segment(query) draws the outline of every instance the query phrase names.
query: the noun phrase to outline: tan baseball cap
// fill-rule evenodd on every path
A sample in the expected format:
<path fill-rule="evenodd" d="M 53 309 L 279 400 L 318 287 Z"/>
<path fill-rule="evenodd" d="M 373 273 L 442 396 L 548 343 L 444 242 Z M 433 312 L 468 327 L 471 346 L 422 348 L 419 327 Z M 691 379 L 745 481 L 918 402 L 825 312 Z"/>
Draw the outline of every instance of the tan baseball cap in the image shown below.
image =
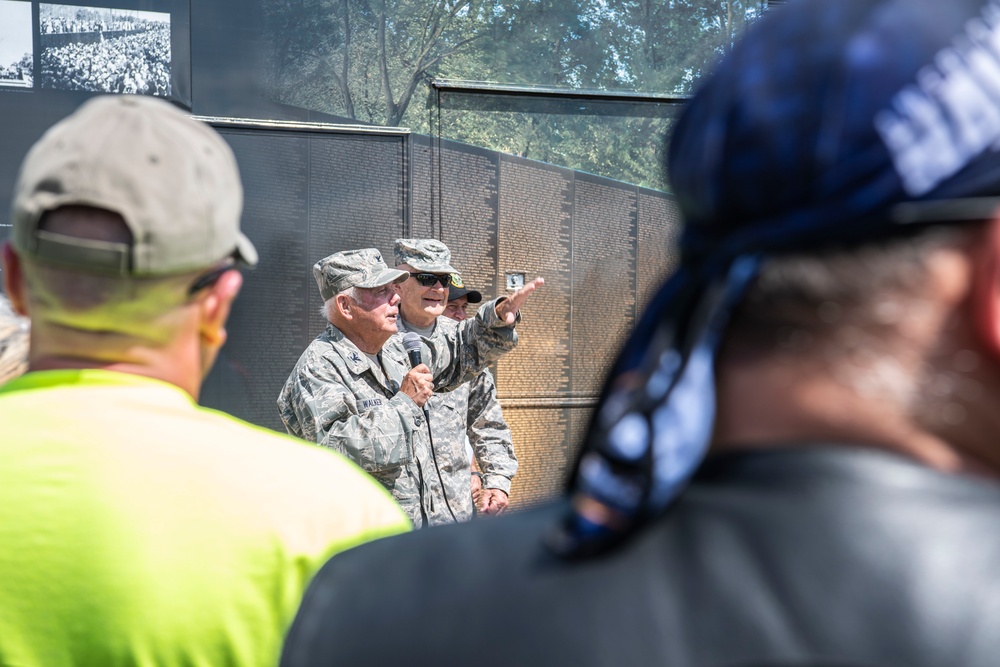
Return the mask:
<path fill-rule="evenodd" d="M 435 239 L 406 239 L 400 238 L 394 242 L 394 255 L 396 266 L 406 264 L 420 271 L 425 271 L 435 273 L 457 273 L 456 269 L 451 265 L 451 252 L 444 243 Z"/>
<path fill-rule="evenodd" d="M 160 276 L 206 268 L 229 256 L 250 266 L 257 263 L 257 251 L 239 228 L 243 195 L 237 163 L 230 147 L 215 130 L 165 101 L 151 97 L 134 95 L 110 95 L 93 98 L 46 132 L 26 155 L 16 182 L 12 206 L 13 246 L 20 255 L 81 270 L 115 275 Z M 68 205 L 85 205 L 121 214 L 133 235 L 132 244 L 114 243 L 77 238 L 37 229 L 44 213 Z"/>
<path fill-rule="evenodd" d="M 351 287 L 368 288 L 380 287 L 387 284 L 401 282 L 409 276 L 408 272 L 387 267 L 380 252 L 373 248 L 337 252 L 317 262 L 313 267 L 313 274 L 324 300 L 328 300 L 337 294 Z"/>

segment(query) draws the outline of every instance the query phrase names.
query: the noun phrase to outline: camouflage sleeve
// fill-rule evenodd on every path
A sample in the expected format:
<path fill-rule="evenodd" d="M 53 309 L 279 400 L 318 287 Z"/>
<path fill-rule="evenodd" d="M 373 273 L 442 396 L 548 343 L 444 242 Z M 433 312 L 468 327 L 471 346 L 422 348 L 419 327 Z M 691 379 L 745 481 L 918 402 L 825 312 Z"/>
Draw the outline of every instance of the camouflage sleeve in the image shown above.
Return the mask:
<path fill-rule="evenodd" d="M 477 376 L 470 386 L 467 416 L 467 433 L 480 469 L 484 478 L 484 488 L 500 489 L 510 495 L 511 480 L 518 468 L 518 462 L 513 449 L 511 431 L 503 417 L 501 407 L 497 398 L 494 378 L 488 369 Z"/>
<path fill-rule="evenodd" d="M 383 397 L 359 401 L 348 380 L 344 380 L 332 365 L 313 364 L 299 367 L 294 379 L 296 383 L 286 409 L 292 410 L 302 429 L 302 436 L 342 453 L 368 472 L 381 472 L 409 463 L 412 458 L 413 432 L 423 426 L 422 410 L 405 394 L 398 393 L 390 399 Z"/>
<path fill-rule="evenodd" d="M 441 322 L 451 322 L 445 318 L 440 318 L 437 328 L 443 335 L 432 335 L 429 365 L 435 380 L 435 391 L 451 391 L 463 383 L 472 380 L 480 372 L 516 346 L 518 338 L 514 326 L 508 326 L 496 315 L 495 306 L 500 299 L 494 299 L 482 305 L 474 318 L 467 319 L 457 324 L 442 326 Z"/>

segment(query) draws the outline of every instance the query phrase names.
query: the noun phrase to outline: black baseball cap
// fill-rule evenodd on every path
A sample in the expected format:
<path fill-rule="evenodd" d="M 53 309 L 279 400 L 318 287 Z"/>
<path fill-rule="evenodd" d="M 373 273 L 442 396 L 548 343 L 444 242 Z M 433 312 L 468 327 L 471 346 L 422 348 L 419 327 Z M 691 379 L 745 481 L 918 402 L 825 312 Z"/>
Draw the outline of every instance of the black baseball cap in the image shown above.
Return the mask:
<path fill-rule="evenodd" d="M 448 300 L 451 301 L 466 296 L 469 303 L 480 303 L 483 298 L 481 292 L 467 288 L 464 283 L 461 277 L 458 273 L 452 273 L 449 288 L 449 293 Z"/>

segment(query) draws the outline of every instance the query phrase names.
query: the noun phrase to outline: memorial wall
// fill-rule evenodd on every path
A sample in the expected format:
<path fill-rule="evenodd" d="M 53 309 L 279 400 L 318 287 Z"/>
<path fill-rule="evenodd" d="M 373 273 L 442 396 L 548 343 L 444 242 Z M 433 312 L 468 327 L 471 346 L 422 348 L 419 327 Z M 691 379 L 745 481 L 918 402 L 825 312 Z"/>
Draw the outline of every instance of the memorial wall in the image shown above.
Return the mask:
<path fill-rule="evenodd" d="M 244 288 L 232 311 L 229 340 L 203 389 L 202 402 L 263 426 L 283 431 L 275 403 L 279 390 L 302 351 L 326 325 L 320 313 L 322 302 L 310 269 L 316 261 L 338 250 L 366 247 L 385 247 L 406 231 L 406 134 L 363 134 L 322 131 L 275 130 L 215 124 L 237 155 L 246 194 L 243 227 L 260 252 L 259 266 L 245 273 Z"/>
<path fill-rule="evenodd" d="M 665 193 L 452 142 L 415 137 L 413 142 L 412 199 L 413 233 L 441 238 L 453 249 L 456 264 L 468 282 L 488 295 L 503 294 L 507 274 L 524 274 L 527 280 L 542 274 L 547 286 L 533 297 L 518 328 L 521 344 L 494 368 L 505 416 L 513 431 L 522 472 L 515 478 L 512 502 L 521 507 L 551 496 L 561 488 L 568 467 L 587 428 L 603 379 L 637 314 L 675 264 L 679 219 L 672 199 Z"/>
<path fill-rule="evenodd" d="M 530 301 L 519 327 L 521 345 L 495 366 L 498 390 L 521 463 L 512 494 L 513 507 L 525 507 L 556 494 L 587 426 L 606 371 L 640 310 L 674 263 L 678 217 L 671 198 L 661 192 L 463 144 L 405 132 L 238 122 L 221 116 L 316 121 L 322 115 L 266 103 L 253 94 L 255 33 L 252 23 L 229 1 L 190 3 L 172 0 L 119 1 L 116 9 L 35 2 L 0 0 L 3 15 L 21 17 L 1 28 L 28 48 L 30 69 L 8 67 L 0 89 L 0 239 L 7 238 L 10 193 L 21 158 L 42 132 L 111 80 L 165 97 L 212 121 L 236 152 L 245 185 L 244 229 L 260 250 L 260 266 L 245 273 L 245 287 L 232 312 L 229 341 L 204 387 L 202 402 L 268 428 L 282 430 L 275 406 L 277 393 L 302 350 L 324 326 L 311 265 L 329 253 L 347 248 L 378 247 L 392 264 L 392 241 L 399 236 L 436 237 L 448 244 L 467 284 L 491 296 L 506 293 L 508 282 L 544 276 L 548 284 Z M 128 45 L 170 34 L 169 47 L 150 56 L 143 71 L 168 72 L 168 77 L 138 79 L 131 69 L 88 80 L 67 69 L 47 71 L 48 86 L 41 88 L 43 56 L 50 65 L 67 45 L 86 50 L 122 38 Z"/>
<path fill-rule="evenodd" d="M 605 374 L 640 307 L 671 268 L 678 219 L 670 196 L 603 178 L 459 144 L 406 135 L 354 134 L 334 131 L 249 128 L 216 123 L 238 158 L 245 189 L 244 228 L 261 253 L 259 266 L 245 273 L 245 285 L 231 315 L 230 338 L 203 389 L 202 403 L 272 429 L 283 430 L 275 406 L 276 395 L 300 353 L 323 328 L 320 297 L 311 273 L 311 264 L 330 253 L 347 248 L 378 247 L 391 264 L 393 239 L 403 236 L 434 236 L 448 244 L 467 283 L 489 296 L 505 294 L 507 275 L 544 276 L 547 285 L 532 298 L 519 326 L 520 346 L 494 367 L 499 394 L 521 464 L 512 495 L 515 508 L 527 506 L 556 494 L 586 428 Z M 21 155 L 31 143 L 0 132 L 2 143 Z M 13 169 L 7 159 L 1 167 L 12 183 Z M 0 198 L 5 209 L 9 204 L 9 190 Z M 9 229 L 0 226 L 0 239 Z"/>

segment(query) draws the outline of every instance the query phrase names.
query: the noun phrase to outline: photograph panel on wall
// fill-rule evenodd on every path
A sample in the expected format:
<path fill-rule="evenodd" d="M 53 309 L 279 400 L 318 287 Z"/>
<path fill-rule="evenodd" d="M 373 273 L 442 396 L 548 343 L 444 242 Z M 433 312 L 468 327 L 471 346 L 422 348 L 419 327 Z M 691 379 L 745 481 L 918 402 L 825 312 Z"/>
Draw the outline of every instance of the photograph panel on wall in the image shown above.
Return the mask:
<path fill-rule="evenodd" d="M 33 85 L 34 52 L 32 30 L 32 9 L 30 1 L 20 0 L 0 0 L 0 89 L 31 89 Z"/>
<path fill-rule="evenodd" d="M 109 93 L 142 94 L 171 98 L 172 79 L 171 13 L 109 7 L 41 3 L 39 7 L 40 83 L 42 89 L 49 89 Z"/>

